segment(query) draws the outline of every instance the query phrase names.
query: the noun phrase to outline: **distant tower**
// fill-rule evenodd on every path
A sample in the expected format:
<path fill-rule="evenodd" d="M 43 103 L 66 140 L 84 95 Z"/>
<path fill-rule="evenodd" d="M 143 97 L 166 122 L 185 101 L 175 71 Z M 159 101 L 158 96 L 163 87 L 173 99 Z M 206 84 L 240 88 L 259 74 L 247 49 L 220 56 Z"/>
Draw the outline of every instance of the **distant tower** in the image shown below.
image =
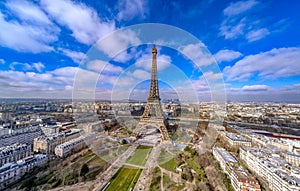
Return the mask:
<path fill-rule="evenodd" d="M 168 133 L 166 126 L 166 121 L 161 107 L 160 100 L 158 83 L 157 68 L 157 59 L 156 61 L 157 51 L 155 44 L 152 50 L 152 68 L 151 79 L 150 90 L 146 106 L 144 112 L 141 117 L 140 120 L 139 125 L 140 127 L 147 126 L 153 126 L 157 127 L 160 131 L 162 135 L 162 141 L 167 141 L 170 139 Z"/>

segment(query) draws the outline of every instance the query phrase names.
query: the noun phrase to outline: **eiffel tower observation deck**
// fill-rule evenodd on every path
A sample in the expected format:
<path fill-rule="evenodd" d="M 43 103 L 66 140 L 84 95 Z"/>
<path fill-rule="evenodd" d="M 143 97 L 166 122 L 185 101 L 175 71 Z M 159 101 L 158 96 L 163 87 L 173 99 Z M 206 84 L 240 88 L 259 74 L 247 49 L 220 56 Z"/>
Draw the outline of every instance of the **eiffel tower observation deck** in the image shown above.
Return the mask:
<path fill-rule="evenodd" d="M 168 141 L 170 140 L 166 126 L 167 122 L 163 113 L 160 101 L 158 82 L 157 67 L 157 59 L 156 61 L 157 51 L 155 44 L 152 50 L 152 66 L 151 79 L 149 95 L 147 101 L 147 103 L 144 112 L 141 117 L 140 120 L 138 127 L 140 129 L 147 126 L 153 126 L 160 130 L 162 137 L 162 141 Z"/>

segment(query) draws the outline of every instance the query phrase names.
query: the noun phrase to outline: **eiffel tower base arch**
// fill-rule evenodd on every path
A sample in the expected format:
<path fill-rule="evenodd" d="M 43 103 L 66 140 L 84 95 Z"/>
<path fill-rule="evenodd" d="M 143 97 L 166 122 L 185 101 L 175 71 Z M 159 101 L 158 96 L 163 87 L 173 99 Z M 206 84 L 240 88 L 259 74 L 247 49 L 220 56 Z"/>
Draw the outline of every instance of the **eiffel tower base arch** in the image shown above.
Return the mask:
<path fill-rule="evenodd" d="M 141 119 L 136 128 L 135 134 L 138 135 L 139 135 L 142 130 L 145 129 L 150 126 L 150 127 L 154 127 L 160 131 L 161 135 L 161 141 L 164 142 L 169 142 L 170 140 L 170 139 L 166 125 L 165 121 L 164 120 L 152 119 Z"/>

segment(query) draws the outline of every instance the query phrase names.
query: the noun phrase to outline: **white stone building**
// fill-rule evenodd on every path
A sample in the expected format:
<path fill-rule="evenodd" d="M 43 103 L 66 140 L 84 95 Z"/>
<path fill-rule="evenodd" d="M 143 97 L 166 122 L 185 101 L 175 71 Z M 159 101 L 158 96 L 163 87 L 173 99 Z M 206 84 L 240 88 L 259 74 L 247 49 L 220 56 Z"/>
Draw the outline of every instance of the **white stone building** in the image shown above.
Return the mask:
<path fill-rule="evenodd" d="M 0 166 L 1 166 L 7 163 L 11 162 L 15 162 L 21 159 L 29 156 L 33 153 L 31 152 L 32 148 L 32 145 L 24 144 L 14 144 L 10 146 L 2 147 L 0 149 Z"/>
<path fill-rule="evenodd" d="M 36 167 L 45 165 L 48 161 L 48 156 L 43 154 L 36 154 L 38 155 L 33 155 L 25 158 L 16 162 L 17 163 L 7 163 L 0 167 L 0 190 L 4 190 L 9 186 L 21 179 L 24 174 L 30 172 L 34 168 Z"/>
<path fill-rule="evenodd" d="M 82 149 L 88 146 L 91 142 L 95 140 L 96 136 L 95 134 L 90 134 L 82 136 L 81 136 L 59 145 L 55 147 L 55 154 L 60 157 L 65 157 L 73 153 L 73 152 L 77 152 Z"/>
<path fill-rule="evenodd" d="M 254 172 L 256 174 L 263 180 L 268 184 L 269 189 L 276 191 L 289 191 L 291 190 L 296 191 L 300 191 L 300 169 L 287 163 L 288 162 L 279 157 L 270 150 L 266 148 L 259 148 L 255 147 L 251 148 L 247 147 L 240 147 L 240 157 L 245 163 L 250 171 Z"/>

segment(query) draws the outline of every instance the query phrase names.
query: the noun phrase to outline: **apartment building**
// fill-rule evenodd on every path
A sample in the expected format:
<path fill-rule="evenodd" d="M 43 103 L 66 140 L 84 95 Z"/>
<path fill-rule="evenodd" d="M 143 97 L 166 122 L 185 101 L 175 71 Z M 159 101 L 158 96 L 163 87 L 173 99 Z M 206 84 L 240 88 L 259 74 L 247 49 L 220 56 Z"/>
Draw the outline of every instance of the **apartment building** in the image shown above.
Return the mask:
<path fill-rule="evenodd" d="M 34 139 L 33 150 L 33 151 L 48 154 L 54 154 L 54 151 L 56 146 L 75 138 L 79 137 L 82 130 L 78 129 L 70 129 L 57 134 L 53 134 L 48 136 L 42 135 L 44 136 L 40 136 Z"/>
<path fill-rule="evenodd" d="M 0 190 L 4 190 L 5 189 L 16 182 L 21 179 L 24 174 L 30 172 L 34 168 L 36 167 L 45 165 L 48 161 L 48 156 L 43 154 L 36 154 L 38 155 L 33 155 L 25 158 L 16 162 L 17 163 L 7 163 L 0 167 Z"/>
<path fill-rule="evenodd" d="M 29 156 L 31 155 L 32 145 L 26 144 L 14 144 L 10 146 L 2 147 L 0 149 L 0 166 L 1 166 L 7 163 L 11 162 L 15 162 L 19 160 Z"/>
<path fill-rule="evenodd" d="M 261 190 L 259 182 L 244 169 L 239 165 L 237 160 L 235 159 L 233 155 L 232 155 L 223 148 L 218 147 L 214 146 L 213 149 L 213 154 L 216 159 L 219 163 L 222 169 L 229 177 L 231 181 L 231 184 L 235 191 L 242 191 L 246 190 L 251 191 L 259 191 Z"/>
<path fill-rule="evenodd" d="M 284 160 L 277 154 L 274 154 L 271 150 L 267 148 L 263 148 L 253 147 L 254 148 L 246 147 L 240 147 L 240 157 L 245 163 L 250 171 L 254 172 L 258 176 L 268 184 L 269 189 L 276 191 L 288 191 L 292 190 L 299 191 L 300 189 L 300 169 L 294 166 L 292 166 Z"/>
<path fill-rule="evenodd" d="M 251 146 L 251 141 L 244 137 L 240 135 L 235 133 L 225 132 L 220 132 L 221 137 L 226 141 L 232 146 L 234 147 L 245 146 Z"/>
<path fill-rule="evenodd" d="M 60 157 L 65 157 L 69 155 L 73 152 L 77 152 L 86 147 L 90 144 L 91 144 L 91 142 L 95 140 L 96 136 L 95 134 L 89 134 L 87 135 L 81 136 L 79 137 L 66 142 L 55 147 L 55 155 L 59 156 Z"/>

